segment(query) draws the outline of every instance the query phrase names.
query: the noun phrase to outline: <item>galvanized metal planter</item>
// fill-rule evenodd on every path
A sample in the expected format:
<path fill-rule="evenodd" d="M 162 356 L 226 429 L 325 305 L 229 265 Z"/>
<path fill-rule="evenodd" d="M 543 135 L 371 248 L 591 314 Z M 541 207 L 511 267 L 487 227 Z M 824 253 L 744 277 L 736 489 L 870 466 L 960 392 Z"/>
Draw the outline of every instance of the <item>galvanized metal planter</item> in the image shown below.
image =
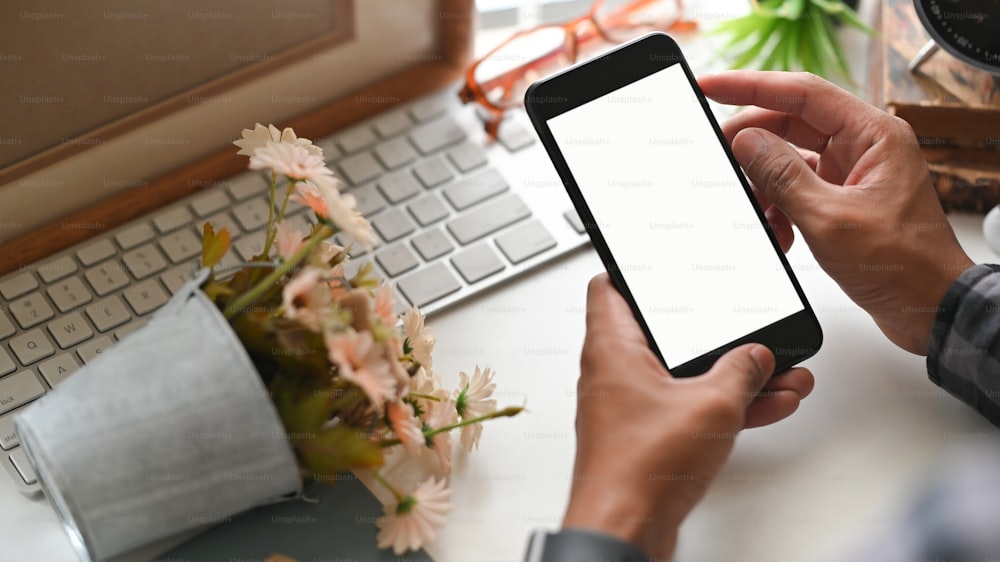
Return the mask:
<path fill-rule="evenodd" d="M 301 481 L 297 463 L 277 413 L 250 358 L 220 312 L 198 288 L 205 272 L 183 289 L 141 329 L 86 366 L 16 419 L 16 432 L 78 554 L 87 561 L 111 557 L 173 534 L 223 520 L 246 509 L 301 493 Z"/>

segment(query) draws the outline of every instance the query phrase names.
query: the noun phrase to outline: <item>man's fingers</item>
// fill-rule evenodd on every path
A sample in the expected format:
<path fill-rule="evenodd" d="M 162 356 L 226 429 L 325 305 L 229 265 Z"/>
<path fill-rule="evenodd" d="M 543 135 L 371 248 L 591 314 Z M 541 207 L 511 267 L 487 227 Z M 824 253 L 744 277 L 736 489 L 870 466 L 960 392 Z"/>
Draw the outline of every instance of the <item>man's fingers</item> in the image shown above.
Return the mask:
<path fill-rule="evenodd" d="M 828 82 L 809 73 L 742 71 L 731 71 L 699 77 L 698 83 L 705 95 L 721 103 L 732 105 L 752 105 L 796 116 L 827 137 L 832 136 L 845 129 L 851 129 L 864 123 L 865 115 L 874 109 L 862 100 Z"/>
<path fill-rule="evenodd" d="M 631 310 L 625 300 L 613 285 L 607 273 L 603 273 L 593 277 L 588 286 L 586 321 L 588 339 L 595 336 L 609 334 L 615 337 L 642 342 L 645 346 L 646 340 Z"/>
<path fill-rule="evenodd" d="M 769 380 L 750 406 L 746 409 L 745 428 L 765 426 L 781 420 L 789 416 L 796 411 L 801 400 L 808 396 L 814 388 L 815 381 L 811 372 L 804 368 L 795 368 L 774 376 Z"/>
<path fill-rule="evenodd" d="M 774 369 L 775 362 L 773 354 L 765 346 L 758 344 L 747 344 L 734 349 L 719 358 L 710 370 L 702 376 L 707 384 L 717 385 L 728 393 L 740 397 L 744 406 L 748 406 L 755 399 L 770 377 Z"/>
<path fill-rule="evenodd" d="M 749 128 L 758 128 L 767 130 L 796 146 L 813 152 L 820 153 L 824 150 L 830 137 L 820 132 L 803 120 L 790 114 L 757 107 L 749 107 L 737 113 L 723 124 L 722 129 L 725 136 L 731 142 L 739 131 Z"/>
<path fill-rule="evenodd" d="M 747 407 L 745 419 L 744 428 L 760 427 L 772 424 L 788 417 L 798 409 L 801 397 L 793 391 L 783 390 L 768 393 L 760 397 Z"/>
<path fill-rule="evenodd" d="M 780 138 L 766 130 L 751 128 L 737 134 L 732 145 L 734 155 L 745 171 L 749 179 L 765 198 L 780 208 L 796 224 L 802 224 L 804 218 L 822 208 L 825 198 L 832 194 L 832 186 L 819 177 L 797 151 Z"/>

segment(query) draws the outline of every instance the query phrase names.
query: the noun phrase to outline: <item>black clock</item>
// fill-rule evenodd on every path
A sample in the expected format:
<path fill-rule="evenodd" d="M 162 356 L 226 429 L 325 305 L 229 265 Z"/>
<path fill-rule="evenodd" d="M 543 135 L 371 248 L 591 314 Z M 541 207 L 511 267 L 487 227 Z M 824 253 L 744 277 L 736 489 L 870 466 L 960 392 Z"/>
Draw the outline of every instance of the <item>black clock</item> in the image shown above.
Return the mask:
<path fill-rule="evenodd" d="M 914 0 L 916 11 L 922 23 L 936 44 L 960 60 L 974 67 L 1000 76 L 1000 0 Z"/>

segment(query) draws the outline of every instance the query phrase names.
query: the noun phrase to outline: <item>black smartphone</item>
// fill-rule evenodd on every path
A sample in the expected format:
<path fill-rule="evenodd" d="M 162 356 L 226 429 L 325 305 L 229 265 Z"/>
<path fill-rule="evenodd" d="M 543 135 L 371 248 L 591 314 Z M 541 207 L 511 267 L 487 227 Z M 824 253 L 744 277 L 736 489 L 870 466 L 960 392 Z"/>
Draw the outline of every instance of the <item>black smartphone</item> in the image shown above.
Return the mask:
<path fill-rule="evenodd" d="M 649 34 L 531 85 L 524 97 L 528 114 L 615 285 L 630 306 L 653 351 L 675 377 L 702 374 L 727 350 L 751 341 L 764 344 L 775 353 L 777 373 L 815 354 L 823 341 L 820 326 L 676 42 L 664 33 Z"/>

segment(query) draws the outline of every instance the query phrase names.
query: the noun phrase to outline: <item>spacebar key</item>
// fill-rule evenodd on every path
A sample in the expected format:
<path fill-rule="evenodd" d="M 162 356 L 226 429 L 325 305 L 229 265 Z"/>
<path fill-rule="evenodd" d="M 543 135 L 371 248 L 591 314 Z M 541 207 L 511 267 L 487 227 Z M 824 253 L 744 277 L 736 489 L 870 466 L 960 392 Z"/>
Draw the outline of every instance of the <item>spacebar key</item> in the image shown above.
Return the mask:
<path fill-rule="evenodd" d="M 462 285 L 443 263 L 436 263 L 424 269 L 400 279 L 397 284 L 398 288 L 413 305 L 419 308 L 446 296 L 460 289 Z"/>
<path fill-rule="evenodd" d="M 530 216 L 531 211 L 517 194 L 510 194 L 488 204 L 480 206 L 473 211 L 464 214 L 448 223 L 447 228 L 458 241 L 464 245 L 479 239 L 500 229 Z"/>

